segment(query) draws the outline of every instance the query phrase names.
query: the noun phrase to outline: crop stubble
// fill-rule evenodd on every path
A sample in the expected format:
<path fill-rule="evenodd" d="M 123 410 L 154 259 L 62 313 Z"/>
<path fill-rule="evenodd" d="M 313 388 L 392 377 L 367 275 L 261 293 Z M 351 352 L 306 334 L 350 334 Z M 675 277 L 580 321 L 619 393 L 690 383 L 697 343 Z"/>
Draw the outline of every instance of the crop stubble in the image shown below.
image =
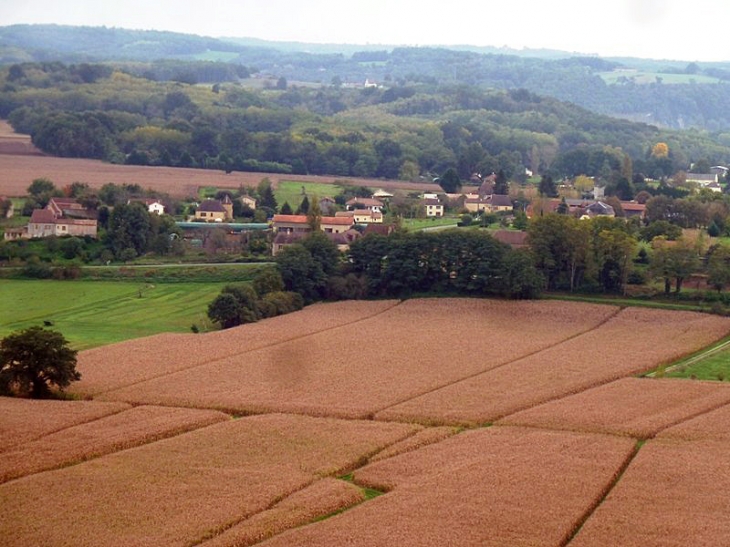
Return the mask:
<path fill-rule="evenodd" d="M 82 374 L 81 381 L 73 384 L 69 391 L 76 394 L 90 395 L 119 388 L 186 369 L 233 355 L 240 355 L 259 348 L 314 334 L 320 331 L 351 324 L 381 313 L 396 305 L 397 301 L 386 301 L 347 303 L 343 302 L 332 304 L 310 306 L 299 312 L 285 315 L 236 328 L 204 334 L 163 334 L 132 340 L 84 351 L 79 354 L 77 368 Z"/>
<path fill-rule="evenodd" d="M 638 378 L 625 378 L 617 381 L 511 415 L 496 423 L 508 425 L 520 425 L 542 428 L 607 433 L 631 436 L 640 439 L 648 439 L 667 427 L 730 402 L 730 386 L 718 383 Z"/>
<path fill-rule="evenodd" d="M 604 491 L 633 452 L 634 442 L 628 439 L 601 435 L 525 430 L 520 428 L 498 427 L 467 432 L 411 453 L 368 465 L 355 473 L 356 483 L 391 491 L 386 494 L 325 521 L 287 532 L 263 544 L 269 547 L 296 545 L 300 547 L 342 545 L 459 546 L 558 546 L 571 534 L 583 516 L 602 496 Z"/>
<path fill-rule="evenodd" d="M 230 416 L 217 411 L 141 406 L 74 426 L 7 450 L 0 452 L 0 482 L 4 482 L 18 477 L 78 462 L 178 434 L 218 422 L 230 420 Z"/>
<path fill-rule="evenodd" d="M 299 416 L 267 415 L 223 422 L 168 439 L 94 459 L 74 466 L 25 477 L 0 485 L 0 505 L 4 508 L 0 526 L 0 535 L 7 546 L 48 545 L 144 545 L 157 546 L 186 544 L 202 540 L 274 505 L 277 501 L 306 487 L 320 478 L 351 470 L 365 457 L 418 431 L 415 426 L 369 422 L 348 422 Z"/>
<path fill-rule="evenodd" d="M 730 461 L 728 444 L 709 441 L 686 442 L 655 440 L 645 444 L 608 497 L 588 520 L 569 546 L 574 547 L 603 547 L 607 545 L 620 545 L 624 547 L 714 547 L 730 544 L 730 520 L 726 517 L 730 511 Z"/>
<path fill-rule="evenodd" d="M 0 452 L 66 428 L 95 420 L 131 408 L 129 404 L 87 401 L 29 400 L 0 397 Z"/>
<path fill-rule="evenodd" d="M 697 350 L 725 336 L 730 330 L 730 319 L 699 313 L 636 308 L 626 308 L 598 328 L 540 352 L 502 367 L 411 400 L 376 415 L 376 419 L 411 421 L 442 424 L 474 424 L 490 422 L 515 412 L 634 374 L 644 372 Z"/>
<path fill-rule="evenodd" d="M 104 394 L 101 398 L 145 404 L 163 404 L 223 409 L 244 413 L 287 412 L 347 418 L 364 418 L 381 409 L 500 365 L 513 359 L 548 347 L 595 326 L 616 312 L 615 307 L 553 302 L 515 302 L 463 299 L 408 300 L 373 318 L 262 349 L 243 353 L 198 367 Z M 243 327 L 237 334 L 246 338 L 248 327 Z M 329 307 L 321 307 L 322 314 L 329 315 Z M 349 305 L 357 309 L 361 304 L 356 302 Z"/>

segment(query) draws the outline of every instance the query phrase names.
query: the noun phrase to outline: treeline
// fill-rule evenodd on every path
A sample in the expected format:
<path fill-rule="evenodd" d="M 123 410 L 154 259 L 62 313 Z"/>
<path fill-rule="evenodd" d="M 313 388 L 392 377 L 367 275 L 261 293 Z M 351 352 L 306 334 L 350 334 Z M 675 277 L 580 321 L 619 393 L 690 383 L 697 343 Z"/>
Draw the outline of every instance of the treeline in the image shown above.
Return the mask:
<path fill-rule="evenodd" d="M 634 161 L 634 171 L 657 179 L 688 168 L 690 160 L 705 158 L 711 165 L 730 161 L 730 148 L 702 135 L 660 131 L 650 126 L 598 116 L 580 108 L 522 90 L 486 91 L 471 87 L 400 86 L 387 89 L 349 89 L 336 86 L 253 91 L 228 84 L 208 87 L 155 82 L 116 71 L 88 68 L 90 82 L 68 84 L 78 77 L 79 67 L 51 65 L 13 65 L 0 73 L 0 117 L 8 118 L 17 131 L 31 133 L 34 143 L 45 152 L 59 156 L 96 158 L 119 163 L 211 168 L 215 169 L 419 180 L 431 180 L 453 167 L 465 181 L 474 173 L 505 172 L 508 178 L 521 179 L 526 168 L 538 173 L 551 170 L 554 176 L 582 174 L 605 176 L 627 157 Z M 658 141 L 669 143 L 669 154 L 660 161 L 650 153 Z M 68 83 L 48 86 L 43 74 Z"/>

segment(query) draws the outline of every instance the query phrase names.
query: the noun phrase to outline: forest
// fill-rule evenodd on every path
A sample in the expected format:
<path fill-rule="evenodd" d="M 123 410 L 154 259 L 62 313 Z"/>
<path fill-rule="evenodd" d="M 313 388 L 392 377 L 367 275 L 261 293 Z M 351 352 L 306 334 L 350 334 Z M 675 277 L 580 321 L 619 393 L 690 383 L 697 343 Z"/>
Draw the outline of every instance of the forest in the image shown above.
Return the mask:
<path fill-rule="evenodd" d="M 526 168 L 535 173 L 550 173 L 555 177 L 582 175 L 608 177 L 622 172 L 630 161 L 633 173 L 658 180 L 690 167 L 693 162 L 714 165 L 730 162 L 730 146 L 704 132 L 663 130 L 650 125 L 613 118 L 522 89 L 500 90 L 453 84 L 408 83 L 386 87 L 356 88 L 333 84 L 317 87 L 290 85 L 283 77 L 270 88 L 252 89 L 230 81 L 202 85 L 152 77 L 153 70 L 172 65 L 168 61 L 137 65 L 131 70 L 128 65 L 48 62 L 18 63 L 0 68 L 0 117 L 8 119 L 16 131 L 31 134 L 34 145 L 55 156 L 94 158 L 117 163 L 195 167 L 227 170 L 311 174 L 431 181 L 453 168 L 465 182 L 475 174 L 503 171 L 511 179 L 524 180 Z M 222 63 L 195 62 L 186 67 L 190 72 L 201 71 Z M 667 144 L 668 153 L 660 157 L 651 152 L 659 142 Z"/>
<path fill-rule="evenodd" d="M 389 87 L 423 84 L 434 86 L 474 86 L 480 89 L 519 89 L 573 103 L 596 113 L 646 122 L 659 126 L 679 129 L 694 128 L 716 132 L 720 140 L 730 144 L 730 63 L 693 63 L 625 58 L 618 59 L 578 56 L 565 52 L 505 50 L 465 46 L 443 47 L 423 47 L 365 46 L 292 44 L 231 38 L 219 39 L 167 32 L 130 30 L 100 27 L 70 27 L 55 25 L 13 25 L 0 28 L 0 64 L 59 61 L 69 64 L 107 62 L 121 63 L 132 73 L 159 80 L 173 79 L 187 83 L 221 83 L 253 73 L 276 81 L 279 77 L 291 83 L 311 85 L 360 85 L 367 79 Z"/>

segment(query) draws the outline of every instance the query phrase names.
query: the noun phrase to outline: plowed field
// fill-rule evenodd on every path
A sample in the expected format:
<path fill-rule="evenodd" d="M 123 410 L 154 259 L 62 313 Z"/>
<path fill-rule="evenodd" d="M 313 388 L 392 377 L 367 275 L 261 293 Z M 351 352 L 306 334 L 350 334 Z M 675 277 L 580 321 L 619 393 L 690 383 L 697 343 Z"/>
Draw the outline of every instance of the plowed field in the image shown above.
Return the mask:
<path fill-rule="evenodd" d="M 265 176 L 275 184 L 280 180 L 304 182 L 331 183 L 344 181 L 342 177 L 235 172 L 227 174 L 223 171 L 203 169 L 140 166 L 111 164 L 95 160 L 56 157 L 37 155 L 31 145 L 22 140 L 6 138 L 0 142 L 0 195 L 23 196 L 33 180 L 39 178 L 47 178 L 60 188 L 75 182 L 83 182 L 94 188 L 99 188 L 107 183 L 124 184 L 138 184 L 143 188 L 166 193 L 174 197 L 183 198 L 197 196 L 199 187 L 210 187 L 237 189 L 241 186 L 254 188 Z M 351 184 L 386 189 L 401 189 L 412 192 L 435 189 L 433 184 L 368 179 L 346 178 Z M 3 141 L 7 153 L 2 153 Z"/>
<path fill-rule="evenodd" d="M 3 545 L 237 546 L 378 545 L 421 546 L 729 545 L 730 385 L 723 383 L 633 377 L 729 336 L 730 319 L 709 315 L 551 301 L 517 302 L 465 299 L 407 300 L 313 305 L 300 312 L 225 331 L 194 335 L 161 335 L 83 351 L 78 358 L 82 379 L 70 391 L 86 401 L 26 401 L 0 398 L 0 535 Z"/>

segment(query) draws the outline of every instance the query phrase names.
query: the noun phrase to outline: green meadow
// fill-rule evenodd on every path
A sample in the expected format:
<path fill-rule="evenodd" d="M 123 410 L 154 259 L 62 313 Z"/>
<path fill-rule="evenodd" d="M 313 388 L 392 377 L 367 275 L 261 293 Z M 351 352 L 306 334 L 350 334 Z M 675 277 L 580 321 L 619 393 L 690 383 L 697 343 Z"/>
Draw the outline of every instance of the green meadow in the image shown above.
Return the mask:
<path fill-rule="evenodd" d="M 698 355 L 687 358 L 668 368 L 665 374 L 666 377 L 689 378 L 703 380 L 726 381 L 730 381 L 730 340 L 726 339 L 723 343 L 717 345 L 709 350 L 704 351 Z"/>
<path fill-rule="evenodd" d="M 341 193 L 343 189 L 343 185 L 334 184 L 307 182 L 281 181 L 276 185 L 275 195 L 279 208 L 287 201 L 292 209 L 296 210 L 302 202 L 305 193 L 310 200 L 314 195 L 319 199 L 326 197 L 334 198 L 337 194 Z"/>
<path fill-rule="evenodd" d="M 75 349 L 79 350 L 164 332 L 190 332 L 194 323 L 203 331 L 212 328 L 206 314 L 208 306 L 226 283 L 165 283 L 102 281 L 8 280 L 0 280 L 0 337 L 27 327 L 52 323 L 51 328 L 62 333 Z"/>

